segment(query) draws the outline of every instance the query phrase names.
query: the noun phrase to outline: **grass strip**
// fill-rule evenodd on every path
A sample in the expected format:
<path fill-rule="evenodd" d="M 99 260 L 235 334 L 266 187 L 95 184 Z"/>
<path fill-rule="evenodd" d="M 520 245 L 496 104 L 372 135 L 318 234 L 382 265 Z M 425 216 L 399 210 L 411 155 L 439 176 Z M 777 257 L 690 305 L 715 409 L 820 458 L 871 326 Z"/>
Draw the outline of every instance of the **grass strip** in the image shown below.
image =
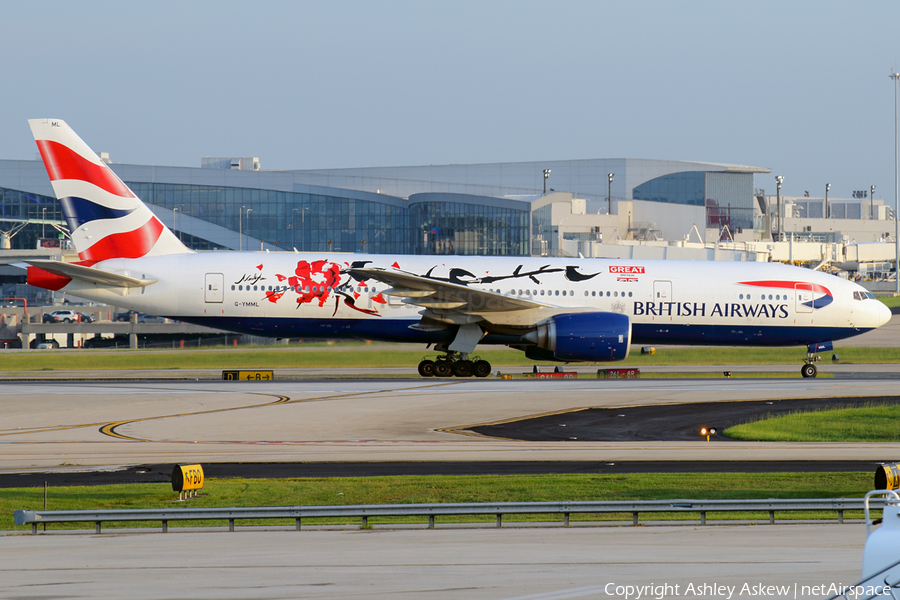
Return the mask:
<path fill-rule="evenodd" d="M 414 367 L 423 357 L 433 358 L 438 354 L 432 351 L 401 349 L 391 344 L 378 344 L 373 352 L 372 348 L 361 349 L 357 343 L 324 348 L 282 347 L 163 350 L 80 350 L 36 351 L 4 353 L 1 373 L 62 370 L 93 370 L 101 360 L 104 370 L 159 369 L 175 370 L 182 369 L 325 368 L 344 367 L 353 368 Z M 613 363 L 579 363 L 580 366 L 615 367 L 644 367 L 678 365 L 737 365 L 782 364 L 799 366 L 805 354 L 802 348 L 781 348 L 688 347 L 660 349 L 653 355 L 634 352 L 624 361 Z M 891 364 L 900 362 L 900 348 L 841 347 L 835 350 L 842 364 Z M 497 367 L 521 367 L 529 370 L 533 365 L 548 366 L 560 363 L 532 361 L 516 350 L 504 349 L 479 349 L 477 355 Z"/>
<path fill-rule="evenodd" d="M 167 483 L 96 486 L 54 487 L 49 490 L 48 510 L 72 510 L 144 508 L 384 504 L 474 502 L 520 502 L 610 500 L 816 498 L 861 497 L 872 487 L 872 475 L 866 473 L 698 473 L 658 474 L 576 474 L 477 476 L 404 476 L 355 478 L 241 479 L 208 479 L 200 497 L 186 502 L 172 502 L 178 496 Z M 12 516 L 15 509 L 43 510 L 43 488 L 10 488 L 0 490 L 0 530 L 30 530 L 30 526 L 14 527 Z M 572 520 L 631 520 L 631 514 L 616 515 L 573 515 Z M 716 518 L 768 520 L 768 514 L 716 513 Z M 545 521 L 556 519 L 551 515 L 504 516 L 504 521 Z M 442 517 L 441 522 L 492 522 L 494 517 Z M 643 520 L 682 519 L 686 517 L 663 513 L 646 513 Z M 836 518 L 835 512 L 798 513 L 799 518 Z M 424 522 L 418 518 L 370 519 L 370 523 L 398 522 Z M 155 523 L 120 523 L 114 527 L 159 527 Z M 327 520 L 330 524 L 359 523 L 359 520 Z M 219 527 L 228 523 L 210 521 L 196 524 Z M 48 528 L 72 529 L 76 524 L 59 524 Z M 291 524 L 265 521 L 257 523 L 241 522 L 237 524 Z M 325 520 L 308 520 L 311 525 Z"/>
<path fill-rule="evenodd" d="M 725 430 L 724 435 L 733 439 L 763 441 L 844 442 L 900 442 L 900 432 L 897 427 L 897 423 L 900 418 L 900 406 L 873 403 L 862 407 L 835 408 L 812 411 L 799 411 L 789 414 L 736 425 Z"/>
<path fill-rule="evenodd" d="M 886 295 L 880 295 L 875 297 L 889 307 L 895 307 L 900 306 L 900 296 Z"/>

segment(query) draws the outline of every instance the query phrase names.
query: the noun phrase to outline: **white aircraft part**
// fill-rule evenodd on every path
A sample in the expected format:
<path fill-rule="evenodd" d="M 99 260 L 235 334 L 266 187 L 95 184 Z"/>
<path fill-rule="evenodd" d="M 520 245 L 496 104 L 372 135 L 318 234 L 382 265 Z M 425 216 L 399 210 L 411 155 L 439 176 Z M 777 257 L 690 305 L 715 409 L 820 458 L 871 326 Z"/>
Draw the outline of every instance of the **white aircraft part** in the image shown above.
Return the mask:
<path fill-rule="evenodd" d="M 483 337 L 484 333 L 480 326 L 476 324 L 461 325 L 453 342 L 449 345 L 448 349 L 453 352 L 458 352 L 464 354 L 472 353 L 477 345 Z"/>

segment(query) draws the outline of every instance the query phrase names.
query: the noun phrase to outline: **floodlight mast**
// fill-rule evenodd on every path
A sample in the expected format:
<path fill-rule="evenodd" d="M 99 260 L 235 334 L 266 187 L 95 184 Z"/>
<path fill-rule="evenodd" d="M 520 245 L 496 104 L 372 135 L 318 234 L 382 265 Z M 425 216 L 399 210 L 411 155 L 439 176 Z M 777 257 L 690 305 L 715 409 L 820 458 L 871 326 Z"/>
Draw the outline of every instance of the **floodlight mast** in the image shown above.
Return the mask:
<path fill-rule="evenodd" d="M 614 179 L 614 173 L 609 173 L 608 176 L 609 187 L 608 188 L 608 214 L 612 215 L 611 208 L 611 185 Z"/>
<path fill-rule="evenodd" d="M 894 263 L 895 285 L 895 295 L 900 295 L 900 270 L 898 270 L 898 263 L 900 263 L 900 221 L 898 221 L 900 210 L 900 159 L 898 159 L 898 119 L 897 84 L 900 79 L 900 73 L 894 72 L 892 67 L 892 72 L 890 76 L 894 81 L 895 87 L 895 207 L 894 211 L 895 233 L 894 239 L 895 243 L 895 259 Z"/>
<path fill-rule="evenodd" d="M 776 176 L 777 198 L 776 232 L 778 237 L 775 241 L 780 241 L 783 227 L 782 209 L 780 192 L 784 177 L 782 176 Z"/>
<path fill-rule="evenodd" d="M 876 187 L 875 185 L 872 185 L 870 189 L 870 219 L 875 219 L 874 212 L 874 198 Z"/>

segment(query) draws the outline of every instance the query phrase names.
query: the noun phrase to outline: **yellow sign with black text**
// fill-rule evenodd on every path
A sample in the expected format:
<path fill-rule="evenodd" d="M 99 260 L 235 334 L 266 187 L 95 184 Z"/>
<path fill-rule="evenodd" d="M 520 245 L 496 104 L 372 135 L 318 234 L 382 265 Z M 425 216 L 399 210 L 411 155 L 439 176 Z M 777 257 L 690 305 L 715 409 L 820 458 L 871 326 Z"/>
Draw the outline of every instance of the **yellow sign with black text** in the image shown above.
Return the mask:
<path fill-rule="evenodd" d="M 272 370 L 222 370 L 223 380 L 259 381 L 270 381 L 274 379 L 274 374 Z"/>
<path fill-rule="evenodd" d="M 202 465 L 198 464 L 190 465 L 176 465 L 172 473 L 172 485 L 173 491 L 179 492 L 198 489 L 202 488 L 204 481 L 204 475 Z"/>
<path fill-rule="evenodd" d="M 875 489 L 894 490 L 900 488 L 900 463 L 886 463 L 876 467 L 875 478 Z"/>

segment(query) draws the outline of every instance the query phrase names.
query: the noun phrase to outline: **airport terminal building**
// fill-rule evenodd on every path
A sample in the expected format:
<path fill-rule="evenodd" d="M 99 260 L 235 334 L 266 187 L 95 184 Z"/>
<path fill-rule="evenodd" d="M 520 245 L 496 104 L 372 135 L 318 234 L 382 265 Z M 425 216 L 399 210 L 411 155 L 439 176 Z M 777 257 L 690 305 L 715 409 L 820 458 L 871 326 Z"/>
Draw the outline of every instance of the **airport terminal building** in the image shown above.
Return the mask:
<path fill-rule="evenodd" d="M 524 256 L 545 253 L 554 236 L 563 237 L 560 224 L 553 225 L 544 199 L 556 192 L 565 192 L 569 198 L 582 200 L 580 215 L 604 215 L 617 236 L 624 238 L 649 229 L 680 240 L 694 224 L 718 229 L 726 225 L 735 231 L 754 228 L 754 174 L 771 172 L 766 168 L 694 162 L 629 159 L 601 159 L 481 164 L 280 171 L 261 171 L 258 158 L 206 158 L 198 168 L 114 164 L 110 166 L 189 247 L 200 250 L 245 249 L 425 254 L 494 255 Z M 55 227 L 65 230 L 63 218 L 41 161 L 0 160 L 0 248 L 32 249 L 60 238 Z M 600 240 L 600 226 L 564 235 Z M 620 207 L 627 207 L 627 221 L 616 220 Z M 572 228 L 578 219 L 573 217 L 566 225 Z"/>

